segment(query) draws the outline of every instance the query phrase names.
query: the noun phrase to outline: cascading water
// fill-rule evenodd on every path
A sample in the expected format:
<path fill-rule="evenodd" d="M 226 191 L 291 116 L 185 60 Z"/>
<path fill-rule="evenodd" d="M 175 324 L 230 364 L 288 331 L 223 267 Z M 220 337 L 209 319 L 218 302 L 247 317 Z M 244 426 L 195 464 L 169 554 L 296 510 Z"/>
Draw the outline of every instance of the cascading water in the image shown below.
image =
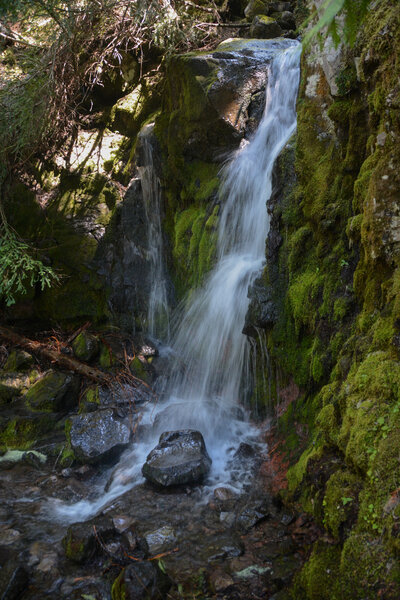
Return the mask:
<path fill-rule="evenodd" d="M 217 262 L 204 287 L 191 296 L 189 306 L 185 308 L 172 345 L 179 359 L 185 366 L 184 376 L 179 373 L 172 378 L 166 396 L 182 399 L 174 416 L 168 411 L 169 422 L 161 425 L 188 426 L 196 427 L 203 424 L 209 438 L 213 429 L 227 429 L 223 421 L 226 410 L 238 405 L 243 367 L 249 347 L 247 338 L 242 331 L 249 303 L 248 290 L 265 260 L 265 241 L 269 227 L 266 205 L 271 193 L 272 170 L 275 160 L 294 131 L 296 124 L 296 95 L 299 79 L 299 49 L 297 45 L 283 52 L 279 52 L 270 64 L 264 116 L 253 139 L 237 152 L 233 159 L 224 170 L 221 197 L 223 208 L 220 220 L 218 236 Z M 220 409 L 219 413 L 210 414 L 210 400 L 216 400 Z"/>
<path fill-rule="evenodd" d="M 258 431 L 240 416 L 239 399 L 243 368 L 248 362 L 249 343 L 242 331 L 249 302 L 248 289 L 265 261 L 265 241 L 269 226 L 266 205 L 271 193 L 272 168 L 276 159 L 296 128 L 296 101 L 299 78 L 300 44 L 285 39 L 269 64 L 265 112 L 257 131 L 252 140 L 239 149 L 222 174 L 221 202 L 223 206 L 219 224 L 217 261 L 203 288 L 192 294 L 189 302 L 176 319 L 179 323 L 172 341 L 172 348 L 177 359 L 171 370 L 172 374 L 164 394 L 167 400 L 144 411 L 141 424 L 152 425 L 147 436 L 134 444 L 133 449 L 122 458 L 107 493 L 93 502 L 82 501 L 72 506 L 58 505 L 57 512 L 63 519 L 83 520 L 96 512 L 104 505 L 141 481 L 141 467 L 163 431 L 189 427 L 202 431 L 213 462 L 211 473 L 206 484 L 207 489 L 223 484 L 240 490 L 247 481 L 234 458 L 234 452 L 242 440 L 256 439 Z M 159 198 L 159 185 L 151 171 L 142 169 L 142 177 L 149 178 L 144 187 Z M 164 309 L 163 292 L 155 287 L 153 303 Z M 153 262 L 154 273 L 162 279 L 161 265 L 156 257 Z M 155 223 L 148 225 L 160 232 L 159 211 Z M 146 163 L 151 165 L 151 156 Z"/>
<path fill-rule="evenodd" d="M 149 277 L 151 284 L 148 305 L 147 330 L 151 337 L 169 337 L 169 311 L 167 287 L 163 257 L 164 256 L 161 221 L 161 186 L 153 162 L 153 153 L 149 135 L 152 131 L 153 125 L 147 125 L 140 136 L 142 155 L 142 165 L 138 169 L 141 182 L 147 224 L 148 258 L 150 264 Z"/>

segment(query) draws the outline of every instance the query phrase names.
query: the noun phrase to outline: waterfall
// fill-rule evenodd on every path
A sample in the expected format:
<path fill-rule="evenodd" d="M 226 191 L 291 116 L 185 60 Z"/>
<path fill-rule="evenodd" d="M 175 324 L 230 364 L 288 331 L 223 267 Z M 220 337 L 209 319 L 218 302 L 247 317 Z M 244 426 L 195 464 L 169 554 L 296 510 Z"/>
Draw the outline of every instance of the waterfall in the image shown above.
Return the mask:
<path fill-rule="evenodd" d="M 226 432 L 226 413 L 239 404 L 242 372 L 250 347 L 247 338 L 242 332 L 249 302 L 248 289 L 259 272 L 265 260 L 265 241 L 269 228 L 266 203 L 270 196 L 273 164 L 296 128 L 296 100 L 299 81 L 299 66 L 300 46 L 296 43 L 292 47 L 277 53 L 268 67 L 268 82 L 264 115 L 252 140 L 239 150 L 222 172 L 221 203 L 223 207 L 219 225 L 217 261 L 203 288 L 191 295 L 189 303 L 181 313 L 172 345 L 184 368 L 183 376 L 177 367 L 166 394 L 178 402 L 175 415 L 171 408 L 164 421 L 160 418 L 160 429 L 188 426 L 201 429 L 209 439 L 214 432 L 221 439 L 221 432 Z"/>
<path fill-rule="evenodd" d="M 147 329 L 151 337 L 157 338 L 169 337 L 169 309 L 166 277 L 163 259 L 164 255 L 161 221 L 161 185 L 153 161 L 153 151 L 150 139 L 155 124 L 150 124 L 143 129 L 139 137 L 141 146 L 142 164 L 138 169 L 141 183 L 147 226 L 147 232 L 149 272 L 150 289 L 148 302 Z"/>
<path fill-rule="evenodd" d="M 171 343 L 176 359 L 172 366 L 164 402 L 144 408 L 141 424 L 148 433 L 133 444 L 132 450 L 123 456 L 106 494 L 100 491 L 97 500 L 79 502 L 72 506 L 57 504 L 56 515 L 63 520 L 83 520 L 94 514 L 112 500 L 142 480 L 141 468 L 162 431 L 191 427 L 201 431 L 213 462 L 211 472 L 204 487 L 206 491 L 222 485 L 241 491 L 252 475 L 234 454 L 241 441 L 258 440 L 259 431 L 244 419 L 239 404 L 242 373 L 248 371 L 250 343 L 242 331 L 249 302 L 248 289 L 258 274 L 265 260 L 265 241 L 269 227 L 266 205 L 271 193 L 271 181 L 274 162 L 296 128 L 296 101 L 299 78 L 300 44 L 285 39 L 284 51 L 278 50 L 268 67 L 268 82 L 264 115 L 254 137 L 238 151 L 223 171 L 221 193 L 222 214 L 219 223 L 217 261 L 204 286 L 191 295 L 188 303 L 174 319 L 178 323 Z M 149 321 L 150 327 L 156 327 L 157 316 L 167 308 L 165 286 L 161 259 L 162 242 L 159 203 L 159 183 L 152 168 L 152 159 L 148 154 L 141 172 L 145 201 L 148 207 L 149 237 L 154 245 L 150 247 L 154 285 L 151 294 Z"/>

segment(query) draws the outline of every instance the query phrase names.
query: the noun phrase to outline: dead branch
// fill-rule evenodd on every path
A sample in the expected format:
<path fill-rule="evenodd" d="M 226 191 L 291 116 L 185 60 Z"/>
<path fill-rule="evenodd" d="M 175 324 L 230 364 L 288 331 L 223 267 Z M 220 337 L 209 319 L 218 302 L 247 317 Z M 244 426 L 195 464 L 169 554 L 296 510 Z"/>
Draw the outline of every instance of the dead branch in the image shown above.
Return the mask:
<path fill-rule="evenodd" d="M 5 327 L 0 326 L 0 336 L 9 342 L 22 347 L 49 360 L 70 371 L 72 371 L 99 383 L 108 384 L 112 383 L 112 376 L 94 367 L 90 366 L 60 352 L 49 348 L 44 344 L 29 339 Z"/>

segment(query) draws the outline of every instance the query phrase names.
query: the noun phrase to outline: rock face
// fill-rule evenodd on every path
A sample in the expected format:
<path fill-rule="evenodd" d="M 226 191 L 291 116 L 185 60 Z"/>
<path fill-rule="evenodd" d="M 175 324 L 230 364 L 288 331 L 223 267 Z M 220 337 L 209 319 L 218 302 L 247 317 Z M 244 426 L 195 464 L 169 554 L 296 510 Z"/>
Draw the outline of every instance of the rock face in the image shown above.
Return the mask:
<path fill-rule="evenodd" d="M 126 448 L 130 440 L 131 432 L 128 426 L 123 422 L 116 418 L 112 409 L 106 409 L 91 413 L 78 415 L 71 418 L 71 426 L 69 435 L 71 447 L 78 460 L 92 463 L 111 460 L 117 458 L 122 451 Z"/>
<path fill-rule="evenodd" d="M 190 483 L 194 483 L 200 480 L 209 472 L 212 462 L 207 452 L 202 434 L 194 430 L 183 430 L 163 433 L 160 437 L 159 443 L 150 453 L 142 469 L 143 475 L 151 482 L 165 487 Z"/>

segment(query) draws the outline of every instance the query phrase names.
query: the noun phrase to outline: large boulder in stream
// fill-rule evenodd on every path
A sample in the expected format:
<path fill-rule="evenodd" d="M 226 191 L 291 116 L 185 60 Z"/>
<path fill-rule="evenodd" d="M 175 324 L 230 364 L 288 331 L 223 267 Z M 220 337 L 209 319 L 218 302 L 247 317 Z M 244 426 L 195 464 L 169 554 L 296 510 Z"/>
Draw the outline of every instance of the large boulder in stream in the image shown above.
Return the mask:
<path fill-rule="evenodd" d="M 83 462 L 93 463 L 112 460 L 117 458 L 130 442 L 131 435 L 131 431 L 128 425 L 116 417 L 112 408 L 91 413 L 78 415 L 71 417 L 69 433 L 69 439 L 71 447 L 77 459 Z"/>
<path fill-rule="evenodd" d="M 180 430 L 163 433 L 160 437 L 159 444 L 150 452 L 142 469 L 143 475 L 152 483 L 165 487 L 190 483 L 194 483 L 200 480 L 209 472 L 212 462 L 207 452 L 204 440 L 202 435 L 199 431 L 191 430 Z"/>

